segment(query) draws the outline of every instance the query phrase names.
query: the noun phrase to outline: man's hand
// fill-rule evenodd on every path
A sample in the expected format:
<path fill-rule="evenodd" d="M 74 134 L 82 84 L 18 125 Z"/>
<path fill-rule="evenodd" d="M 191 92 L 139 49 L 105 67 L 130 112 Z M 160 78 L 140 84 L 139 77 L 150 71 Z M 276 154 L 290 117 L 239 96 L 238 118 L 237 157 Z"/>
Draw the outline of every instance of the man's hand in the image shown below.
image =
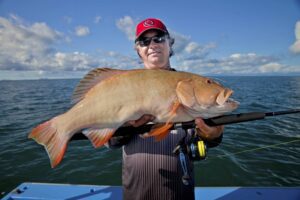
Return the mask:
<path fill-rule="evenodd" d="M 224 127 L 223 125 L 219 126 L 213 126 L 215 127 L 208 126 L 201 118 L 197 118 L 196 117 L 195 122 L 197 128 L 196 130 L 198 135 L 202 138 L 208 140 L 212 140 L 216 138 L 220 137 L 224 129 Z"/>
<path fill-rule="evenodd" d="M 213 127 L 206 125 L 204 121 L 200 118 L 196 118 L 195 121 L 195 123 L 197 127 L 197 134 L 204 139 L 208 140 L 212 140 L 216 138 L 220 137 L 224 129 L 224 126 L 215 126 Z M 156 118 L 152 115 L 146 114 L 140 118 L 136 120 L 132 120 L 127 122 L 126 124 L 136 127 L 143 125 L 154 120 Z"/>
<path fill-rule="evenodd" d="M 129 124 L 135 127 L 137 127 L 152 121 L 156 118 L 155 117 L 151 115 L 147 114 L 144 115 L 140 118 L 137 120 L 133 120 L 126 122 Z"/>

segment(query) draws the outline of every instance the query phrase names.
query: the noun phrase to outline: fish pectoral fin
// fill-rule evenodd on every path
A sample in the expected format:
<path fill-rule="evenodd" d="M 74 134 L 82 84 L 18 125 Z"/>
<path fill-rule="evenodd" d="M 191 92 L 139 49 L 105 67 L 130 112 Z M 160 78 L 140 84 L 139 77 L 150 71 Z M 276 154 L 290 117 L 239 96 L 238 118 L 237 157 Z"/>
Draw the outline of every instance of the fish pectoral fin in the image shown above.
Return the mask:
<path fill-rule="evenodd" d="M 106 68 L 97 68 L 92 70 L 82 79 L 81 79 L 78 85 L 75 89 L 72 98 L 72 103 L 76 103 L 83 99 L 89 90 L 102 81 L 108 78 L 115 76 L 115 75 L 128 72 L 127 70 L 123 70 Z"/>
<path fill-rule="evenodd" d="M 173 125 L 173 123 L 167 123 L 165 124 L 160 124 L 154 125 L 154 126 L 151 131 L 147 134 L 147 137 L 154 136 L 156 141 L 160 141 L 166 137 L 169 132 L 169 130 Z"/>
<path fill-rule="evenodd" d="M 116 130 L 116 129 L 111 128 L 101 129 L 90 128 L 83 131 L 82 132 L 92 143 L 95 148 L 97 148 L 103 146 L 112 136 Z"/>
<path fill-rule="evenodd" d="M 179 82 L 178 83 L 176 89 L 176 93 L 179 100 L 184 106 L 192 108 L 190 107 L 192 107 L 197 103 L 196 100 L 194 92 L 194 89 L 192 84 L 192 80 L 184 80 Z"/>
<path fill-rule="evenodd" d="M 180 108 L 181 104 L 178 100 L 175 100 L 172 105 L 171 108 L 170 113 L 170 117 L 167 121 L 168 124 L 176 115 L 178 109 Z"/>

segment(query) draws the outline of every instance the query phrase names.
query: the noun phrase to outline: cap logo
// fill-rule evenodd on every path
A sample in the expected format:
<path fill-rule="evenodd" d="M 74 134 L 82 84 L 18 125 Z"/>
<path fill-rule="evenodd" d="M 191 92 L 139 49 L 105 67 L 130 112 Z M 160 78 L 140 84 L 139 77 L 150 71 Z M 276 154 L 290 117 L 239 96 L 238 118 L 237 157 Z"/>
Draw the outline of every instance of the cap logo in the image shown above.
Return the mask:
<path fill-rule="evenodd" d="M 144 27 L 147 27 L 154 26 L 154 22 L 151 20 L 147 20 L 143 23 Z"/>

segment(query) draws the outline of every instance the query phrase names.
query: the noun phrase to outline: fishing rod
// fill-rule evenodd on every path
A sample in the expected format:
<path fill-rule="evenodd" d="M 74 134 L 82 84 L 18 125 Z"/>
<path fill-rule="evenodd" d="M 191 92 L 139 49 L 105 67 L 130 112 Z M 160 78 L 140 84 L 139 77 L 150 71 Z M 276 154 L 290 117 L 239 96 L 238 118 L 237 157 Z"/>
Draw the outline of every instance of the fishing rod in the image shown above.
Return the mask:
<path fill-rule="evenodd" d="M 189 144 L 185 144 L 185 135 L 175 147 L 172 152 L 177 155 L 179 159 L 183 175 L 182 176 L 182 183 L 188 186 L 191 182 L 191 178 L 187 170 L 187 156 L 191 160 L 196 161 L 205 159 L 207 154 L 207 148 L 211 147 L 201 139 L 194 138 Z M 207 119 L 203 119 L 206 124 L 210 126 L 216 126 L 230 124 L 238 123 L 256 120 L 261 120 L 267 117 L 290 114 L 300 113 L 300 109 L 294 109 L 290 110 L 281 111 L 273 112 L 254 112 L 234 114 L 225 115 L 211 118 Z M 114 133 L 113 137 L 117 137 L 130 134 L 141 134 L 152 131 L 151 130 L 155 124 L 149 123 L 138 127 L 131 126 L 121 127 Z M 191 121 L 178 123 L 174 123 L 170 129 L 192 129 L 196 127 L 195 120 Z M 76 134 L 71 138 L 73 140 L 88 139 L 83 134 Z"/>
<path fill-rule="evenodd" d="M 280 111 L 274 112 L 254 112 L 244 113 L 225 115 L 221 116 L 207 119 L 204 119 L 204 121 L 207 125 L 212 126 L 216 126 L 229 124 L 238 123 L 256 120 L 260 120 L 266 118 L 264 117 L 269 117 L 281 115 L 292 114 L 296 113 L 300 113 L 300 109 L 293 109 L 291 110 Z M 188 127 L 193 128 L 195 127 L 195 125 L 194 121 L 189 121 L 191 122 L 186 122 L 186 124 L 182 123 Z"/>
<path fill-rule="evenodd" d="M 300 113 L 300 109 L 290 109 L 292 110 L 288 110 L 273 112 L 254 112 L 242 113 L 225 115 L 206 119 L 203 119 L 206 124 L 210 126 L 216 126 L 230 124 L 238 123 L 257 120 L 261 120 L 266 118 L 267 117 L 277 116 L 282 115 Z M 120 135 L 129 134 L 143 134 L 143 133 L 151 131 L 152 127 L 156 124 L 150 123 L 137 127 L 129 126 L 124 127 L 120 127 L 115 133 L 113 137 L 122 136 Z M 180 126 L 184 129 L 189 129 L 197 127 L 194 120 L 192 121 L 178 123 L 174 123 L 174 125 L 169 129 L 176 129 L 176 127 Z M 82 133 L 78 133 L 73 136 L 71 140 L 77 140 L 88 139 Z"/>

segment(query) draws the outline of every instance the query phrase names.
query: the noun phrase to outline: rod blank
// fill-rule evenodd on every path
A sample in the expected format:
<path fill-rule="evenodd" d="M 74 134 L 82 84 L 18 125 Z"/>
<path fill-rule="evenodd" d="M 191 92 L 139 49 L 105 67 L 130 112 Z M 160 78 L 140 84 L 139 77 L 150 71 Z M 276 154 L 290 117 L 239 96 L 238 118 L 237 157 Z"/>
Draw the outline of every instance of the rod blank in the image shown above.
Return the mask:
<path fill-rule="evenodd" d="M 216 126 L 230 124 L 238 123 L 256 120 L 260 120 L 265 118 L 266 117 L 267 117 L 290 114 L 300 113 L 300 109 L 294 109 L 290 110 L 281 111 L 273 112 L 266 112 L 268 113 L 260 112 L 255 112 L 243 113 L 226 115 L 207 119 L 204 119 L 205 123 L 210 126 Z M 114 137 L 126 134 L 141 134 L 147 132 L 149 132 L 154 124 L 146 124 L 139 127 L 127 126 L 129 127 L 120 127 L 116 132 L 113 137 Z M 194 121 L 188 121 L 190 122 L 175 123 L 171 129 L 173 129 L 180 124 L 180 126 L 184 129 L 195 128 L 195 125 L 196 126 Z M 71 140 L 75 140 L 88 139 L 81 133 L 79 133 L 74 135 Z"/>

